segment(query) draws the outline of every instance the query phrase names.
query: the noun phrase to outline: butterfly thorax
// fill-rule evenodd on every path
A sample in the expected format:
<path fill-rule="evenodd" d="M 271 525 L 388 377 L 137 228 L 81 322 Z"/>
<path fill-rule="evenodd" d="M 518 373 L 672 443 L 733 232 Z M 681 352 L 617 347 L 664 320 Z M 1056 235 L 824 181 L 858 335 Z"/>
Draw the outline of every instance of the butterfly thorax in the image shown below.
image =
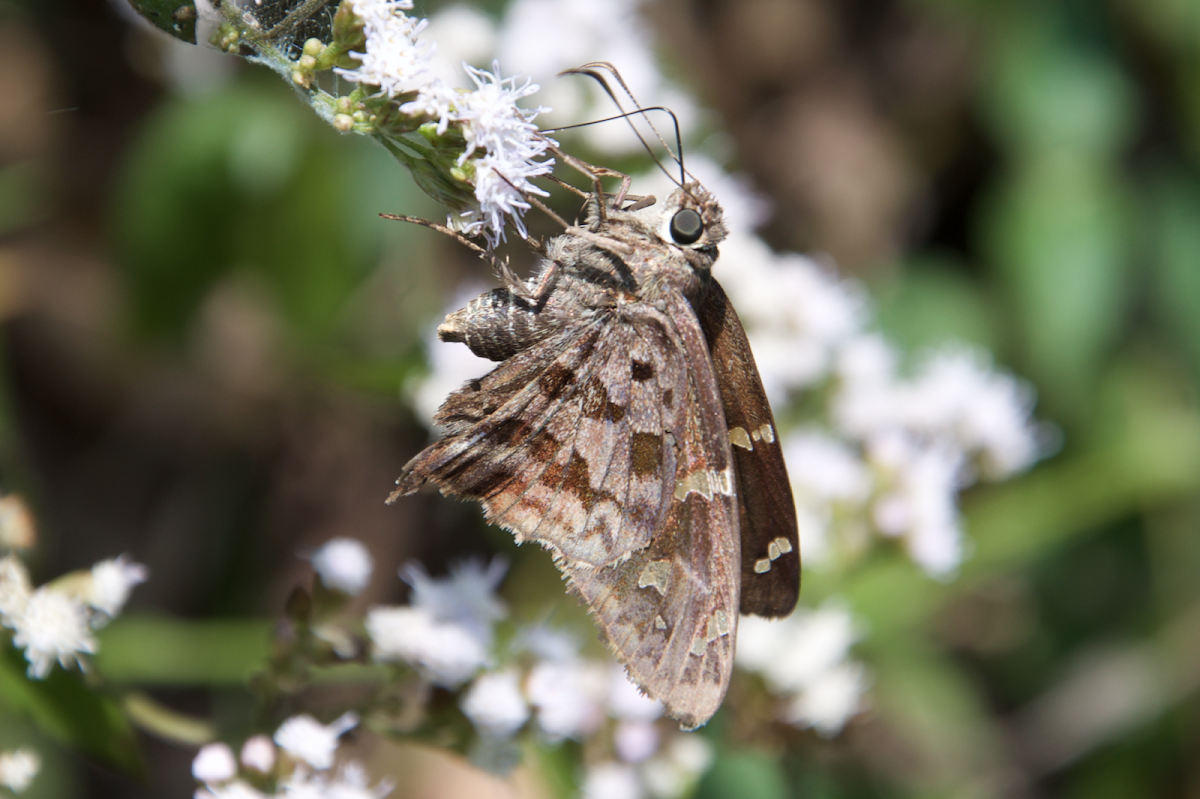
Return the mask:
<path fill-rule="evenodd" d="M 726 235 L 721 208 L 707 191 L 694 182 L 674 191 L 663 204 L 634 210 L 609 207 L 600 215 L 594 198 L 588 205 L 588 217 L 577 233 L 569 231 L 547 242 L 546 253 L 537 273 L 524 284 L 501 287 L 478 298 L 447 318 L 438 333 L 443 340 L 465 342 L 476 355 L 501 362 L 567 326 L 589 323 L 601 315 L 620 314 L 630 305 L 640 303 L 660 305 L 670 296 L 681 295 L 694 305 L 709 289 L 718 244 Z M 681 216 L 695 225 L 682 235 L 671 224 Z"/>

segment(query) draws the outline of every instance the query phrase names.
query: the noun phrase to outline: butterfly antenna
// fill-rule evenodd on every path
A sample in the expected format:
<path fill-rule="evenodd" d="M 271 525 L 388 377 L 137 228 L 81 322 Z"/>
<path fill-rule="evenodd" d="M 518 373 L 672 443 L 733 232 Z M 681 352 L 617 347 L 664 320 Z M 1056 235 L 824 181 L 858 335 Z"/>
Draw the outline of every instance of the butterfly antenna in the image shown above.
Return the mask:
<path fill-rule="evenodd" d="M 598 61 L 589 63 L 558 73 L 562 75 L 575 74 L 590 77 L 596 81 L 619 109 L 624 113 L 613 118 L 629 118 L 636 115 L 641 115 L 664 149 L 679 166 L 681 171 L 678 181 L 668 172 L 640 131 L 630 122 L 631 128 L 649 155 L 664 173 L 681 188 L 689 176 L 682 160 L 682 140 L 678 119 L 674 113 L 668 109 L 659 106 L 648 108 L 642 107 L 615 66 L 608 62 Z M 649 118 L 646 113 L 652 110 L 664 110 L 671 116 L 674 128 L 676 149 L 672 150 L 661 133 Z M 637 109 L 631 112 L 625 112 L 622 101 L 613 90 L 606 77 L 601 71 L 607 72 L 618 84 L 624 93 Z"/>

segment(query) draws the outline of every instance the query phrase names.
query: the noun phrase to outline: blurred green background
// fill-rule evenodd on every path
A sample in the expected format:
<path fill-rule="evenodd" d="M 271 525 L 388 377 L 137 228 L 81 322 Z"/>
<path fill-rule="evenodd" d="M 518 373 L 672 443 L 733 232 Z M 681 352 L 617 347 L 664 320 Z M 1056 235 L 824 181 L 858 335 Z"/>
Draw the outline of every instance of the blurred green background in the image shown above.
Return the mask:
<path fill-rule="evenodd" d="M 963 507 L 974 550 L 959 581 L 939 585 L 899 558 L 880 555 L 844 586 L 806 576 L 816 594 L 843 593 L 871 626 L 859 651 L 874 673 L 873 707 L 834 742 L 796 732 L 718 729 L 731 741 L 700 790 L 706 796 L 777 797 L 1200 797 L 1200 45 L 1200 3 L 1191 0 L 666 0 L 645 6 L 665 64 L 721 116 L 734 165 L 751 175 L 776 208 L 764 235 L 776 247 L 826 253 L 872 288 L 885 330 L 908 348 L 956 338 L 979 343 L 1038 389 L 1038 415 L 1058 426 L 1062 448 L 1026 477 L 969 493 Z M 113 625 L 98 667 L 113 681 L 143 684 L 164 671 L 183 675 L 153 695 L 182 712 L 238 717 L 240 676 L 262 653 L 251 644 L 308 570 L 296 555 L 338 534 L 364 539 L 378 560 L 377 576 L 359 606 L 401 598 L 395 566 L 417 557 L 437 572 L 450 557 L 512 549 L 506 535 L 483 528 L 474 509 L 424 494 L 401 509 L 382 505 L 400 466 L 428 439 L 402 388 L 425 368 L 422 338 L 462 276 L 487 277 L 483 266 L 429 231 L 379 220 L 379 211 L 441 217 L 381 148 L 328 129 L 267 71 L 212 53 L 182 53 L 111 4 L 71 0 L 0 3 L 0 485 L 28 496 L 41 521 L 34 573 L 43 580 L 126 550 L 152 570 L 122 625 Z M 9 698 L 0 713 L 0 747 L 34 740 L 50 763 L 31 796 L 189 796 L 191 752 L 144 738 L 145 780 L 53 747 Z M 519 551 L 505 596 L 530 617 L 562 586 L 542 552 Z M 175 645 L 154 619 L 196 619 L 200 633 Z"/>

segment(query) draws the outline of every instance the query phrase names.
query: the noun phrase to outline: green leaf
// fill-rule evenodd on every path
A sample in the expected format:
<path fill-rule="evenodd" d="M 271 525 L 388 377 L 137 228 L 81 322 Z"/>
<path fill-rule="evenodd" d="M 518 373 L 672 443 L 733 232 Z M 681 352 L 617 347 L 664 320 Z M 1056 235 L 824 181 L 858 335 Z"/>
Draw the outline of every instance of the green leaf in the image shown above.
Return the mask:
<path fill-rule="evenodd" d="M 92 690 L 85 685 L 79 673 L 55 667 L 44 681 L 31 679 L 26 676 L 27 663 L 20 652 L 8 646 L 0 660 L 0 704 L 13 712 L 28 716 L 35 724 L 53 738 L 97 761 L 137 777 L 144 776 L 146 770 L 133 728 L 114 701 Z"/>
<path fill-rule="evenodd" d="M 871 694 L 880 713 L 888 718 L 887 724 L 923 764 L 916 795 L 962 795 L 980 775 L 997 769 L 1002 742 L 997 730 L 989 724 L 987 709 L 968 677 L 953 661 L 927 646 L 914 636 L 893 638 L 873 649 L 872 669 L 876 682 Z"/>
<path fill-rule="evenodd" d="M 328 336 L 377 254 L 385 225 L 377 216 L 378 208 L 364 214 L 373 227 L 348 230 L 342 222 L 348 206 L 361 210 L 352 200 L 358 160 L 343 140 L 280 87 L 247 82 L 217 96 L 172 99 L 148 124 L 132 155 L 114 205 L 113 229 L 119 263 L 129 286 L 135 330 L 149 338 L 181 342 L 192 328 L 195 317 L 214 288 L 235 279 L 266 295 L 264 306 L 279 313 L 295 338 L 304 344 Z"/>
<path fill-rule="evenodd" d="M 998 337 L 994 311 L 981 287 L 968 278 L 968 268 L 953 254 L 933 252 L 916 256 L 907 264 L 895 284 L 883 287 L 879 294 L 879 315 L 882 328 L 909 350 L 943 344 L 948 341 L 965 341 L 995 350 Z"/>
<path fill-rule="evenodd" d="M 726 799 L 731 796 L 740 799 L 785 799 L 789 795 L 785 776 L 777 760 L 764 754 L 748 752 L 737 752 L 718 756 L 712 767 L 700 781 L 696 794 L 697 799 Z"/>
<path fill-rule="evenodd" d="M 1151 239 L 1156 251 L 1156 269 L 1153 298 L 1165 323 L 1183 345 L 1196 367 L 1200 372 L 1200 182 L 1176 166 L 1171 172 L 1158 177 L 1149 209 L 1151 226 Z"/>
<path fill-rule="evenodd" d="M 1131 228 L 1125 189 L 1108 164 L 1061 155 L 1028 162 L 994 194 L 981 220 L 985 242 L 1017 309 L 1016 328 L 1022 336 L 1033 377 L 1054 410 L 1063 406 L 1077 412 L 1088 408 L 1105 359 L 1119 336 L 1129 295 L 1126 272 L 1131 251 Z"/>
<path fill-rule="evenodd" d="M 244 684 L 253 672 L 263 667 L 269 654 L 270 638 L 273 622 L 261 619 L 197 621 L 126 616 L 116 620 L 99 633 L 100 649 L 94 659 L 97 668 L 110 682 L 146 685 L 219 685 Z"/>

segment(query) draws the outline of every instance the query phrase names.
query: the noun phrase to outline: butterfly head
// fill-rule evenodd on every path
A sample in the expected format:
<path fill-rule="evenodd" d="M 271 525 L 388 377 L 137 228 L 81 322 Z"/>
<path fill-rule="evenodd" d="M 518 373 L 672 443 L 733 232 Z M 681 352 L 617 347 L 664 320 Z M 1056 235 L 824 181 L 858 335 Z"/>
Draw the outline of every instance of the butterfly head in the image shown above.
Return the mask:
<path fill-rule="evenodd" d="M 713 196 L 697 182 L 686 184 L 672 192 L 662 207 L 658 235 L 663 241 L 685 251 L 698 252 L 715 261 L 717 245 L 727 236 L 722 209 Z"/>

